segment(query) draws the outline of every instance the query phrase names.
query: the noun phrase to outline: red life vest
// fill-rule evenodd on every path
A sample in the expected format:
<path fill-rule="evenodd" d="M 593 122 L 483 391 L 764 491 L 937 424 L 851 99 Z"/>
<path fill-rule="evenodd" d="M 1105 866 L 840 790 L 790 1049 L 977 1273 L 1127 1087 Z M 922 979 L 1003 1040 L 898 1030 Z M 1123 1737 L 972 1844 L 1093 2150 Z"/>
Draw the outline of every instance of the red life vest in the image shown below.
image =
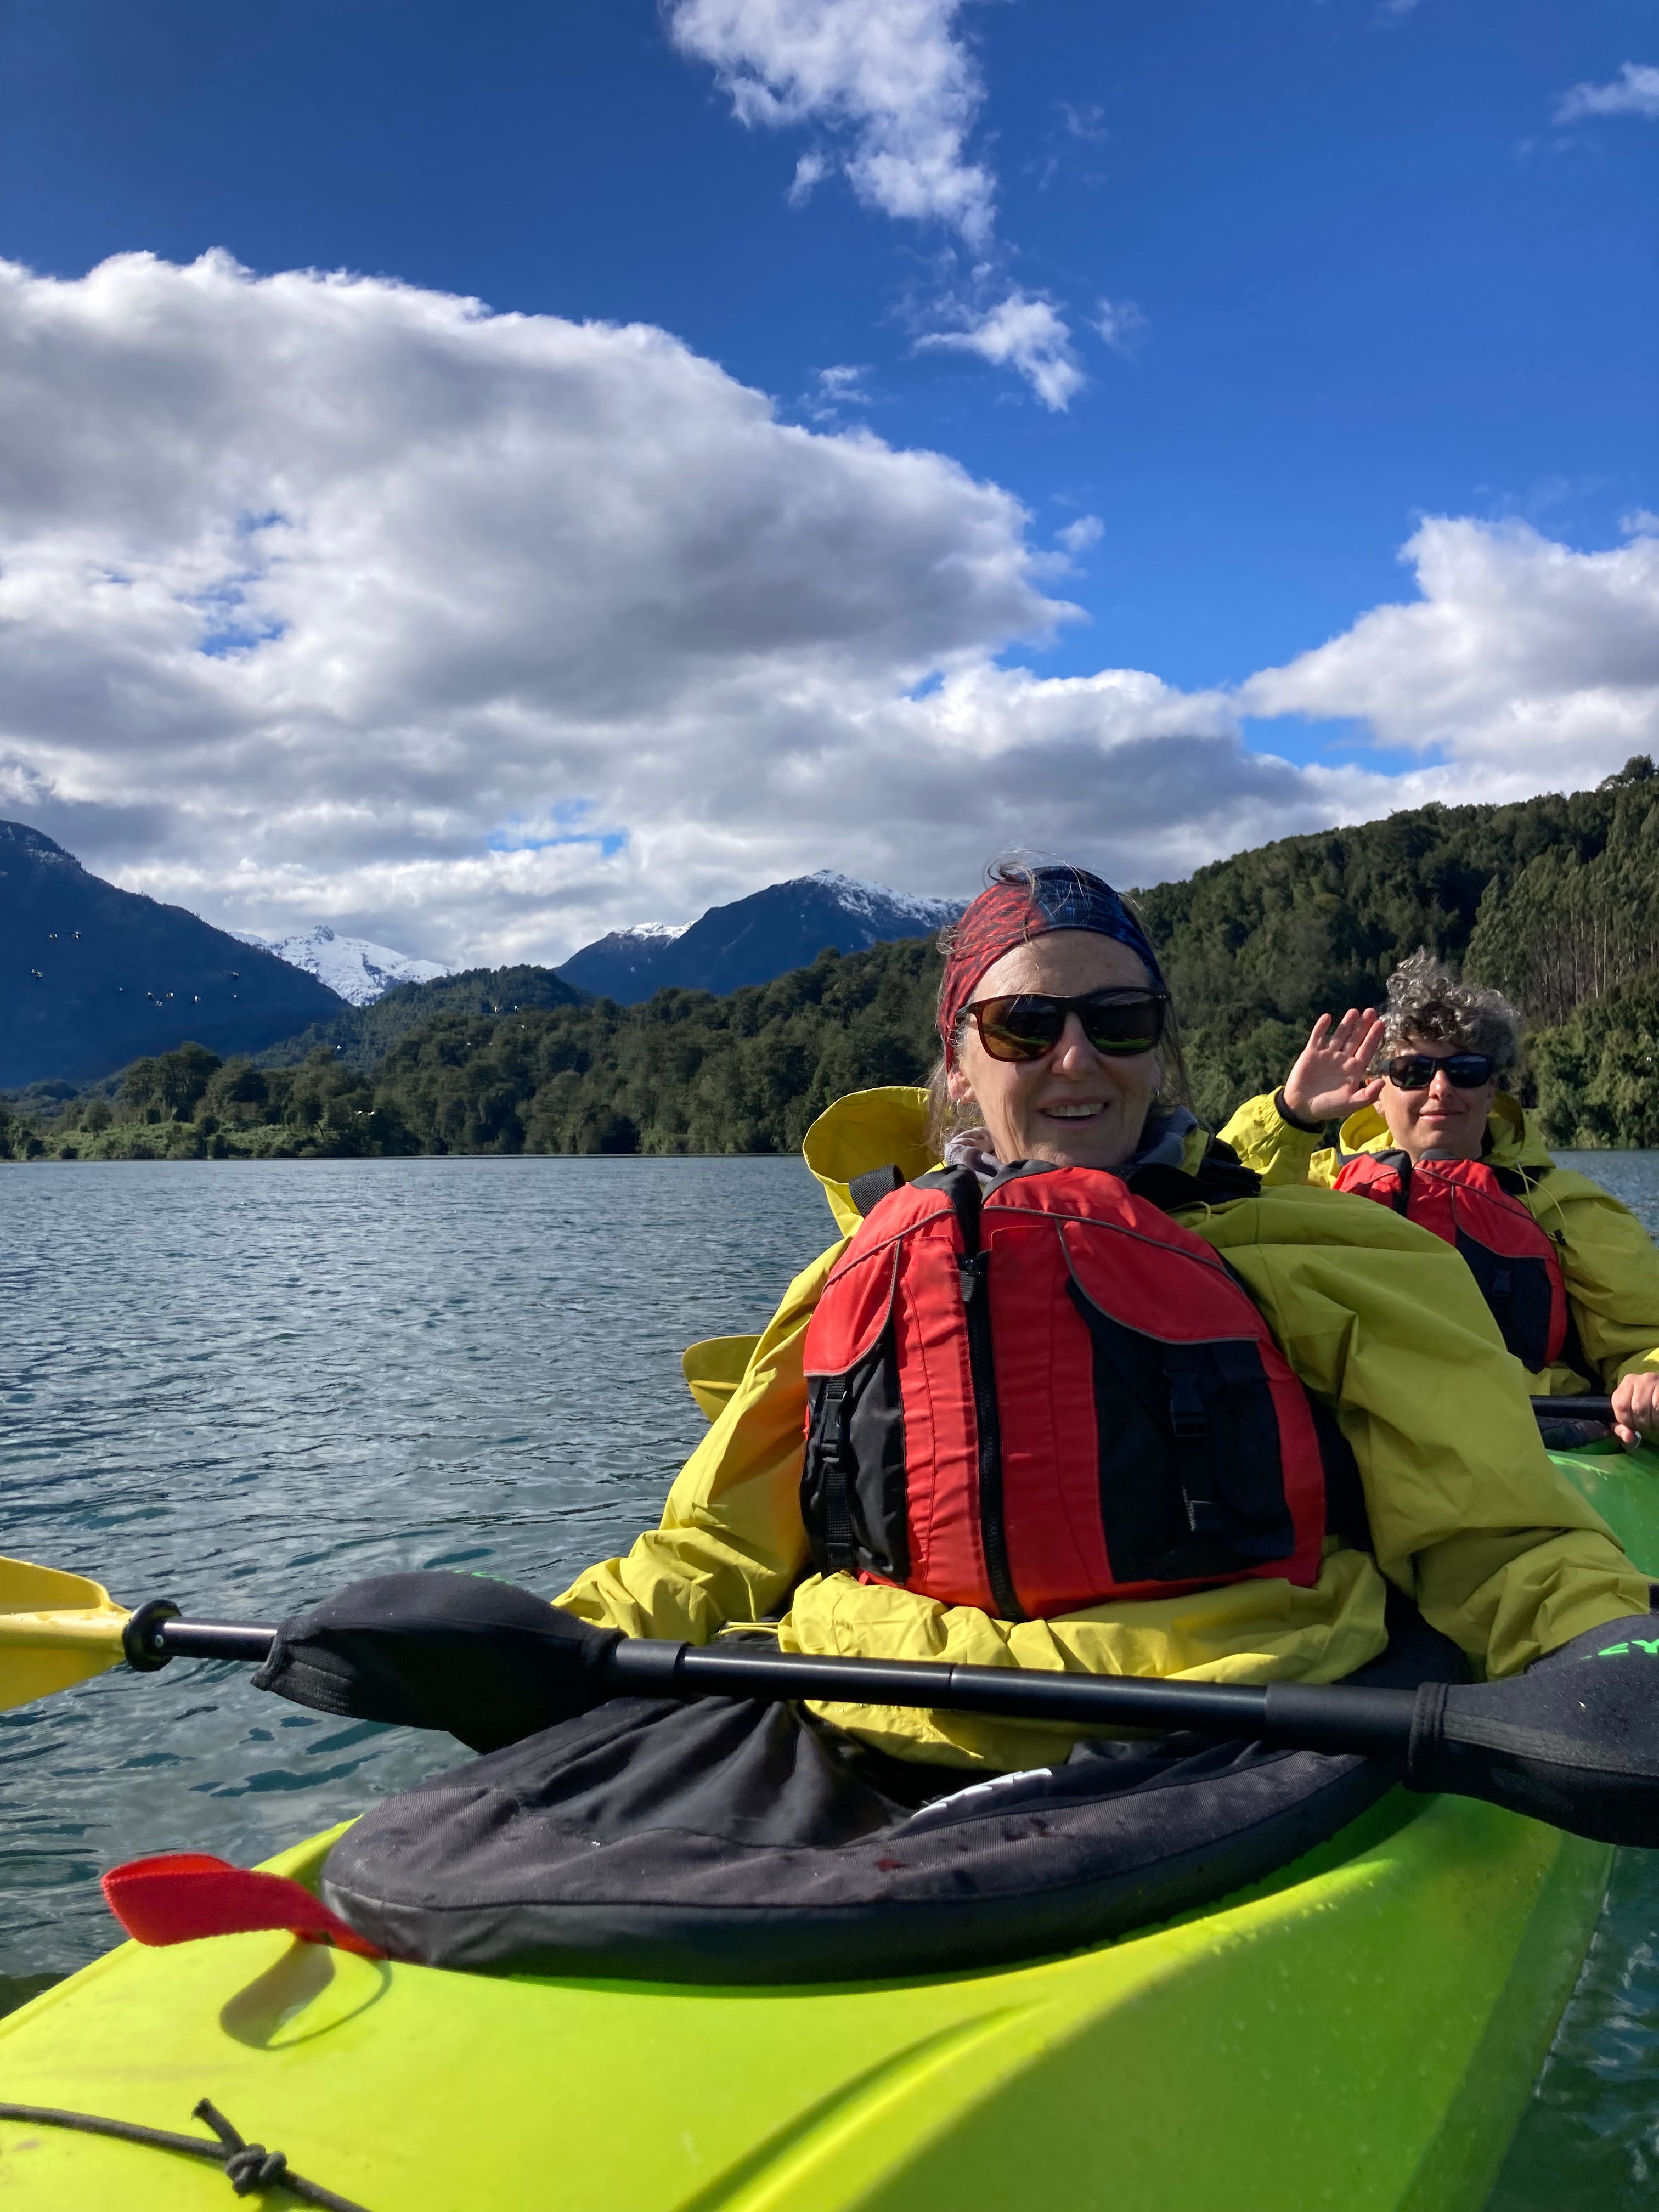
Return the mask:
<path fill-rule="evenodd" d="M 1327 1520 L 1325 1473 L 1314 1407 L 1252 1300 L 1212 1249 L 1108 1171 L 1021 1163 L 981 1187 L 966 1167 L 933 1171 L 878 1200 L 831 1273 L 806 1333 L 807 1441 L 800 1499 L 816 1564 L 1015 1620 L 1069 1612 L 1106 1599 L 1166 1596 L 1253 1577 L 1283 1577 L 1304 1587 L 1316 1582 Z"/>
<path fill-rule="evenodd" d="M 1557 1363 L 1569 1346 L 1570 1318 L 1564 1279 L 1556 1245 L 1522 1200 L 1528 1178 L 1516 1170 L 1494 1167 L 1482 1160 L 1425 1155 L 1414 1164 L 1404 1152 L 1392 1150 L 1352 1155 L 1346 1159 L 1334 1187 L 1385 1204 L 1455 1247 L 1469 1266 L 1509 1350 L 1525 1369 L 1536 1373 Z"/>

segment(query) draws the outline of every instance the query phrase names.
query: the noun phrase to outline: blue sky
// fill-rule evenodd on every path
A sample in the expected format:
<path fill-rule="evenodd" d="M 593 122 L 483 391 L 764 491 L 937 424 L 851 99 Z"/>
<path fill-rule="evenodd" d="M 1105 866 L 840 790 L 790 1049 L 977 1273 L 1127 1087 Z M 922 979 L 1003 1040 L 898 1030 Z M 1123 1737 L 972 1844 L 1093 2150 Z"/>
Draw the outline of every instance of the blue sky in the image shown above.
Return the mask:
<path fill-rule="evenodd" d="M 1655 254 L 1659 40 L 1650 5 L 1561 0 L 1164 0 L 1158 7 L 909 0 L 913 37 L 957 69 L 956 180 L 972 172 L 968 216 L 908 211 L 836 169 L 872 137 L 844 82 L 773 125 L 734 112 L 733 79 L 781 88 L 790 22 L 838 0 L 752 0 L 749 52 L 732 60 L 735 5 L 664 13 L 638 0 L 288 0 L 273 10 L 200 0 L 14 0 L 0 21 L 0 129 L 9 149 L 0 252 L 40 275 L 78 281 L 114 253 L 186 264 L 218 248 L 255 275 L 344 269 L 527 316 L 655 325 L 826 441 L 866 427 L 890 450 L 936 452 L 1024 505 L 1033 586 L 1077 608 L 1045 641 L 988 622 L 986 662 L 1052 680 L 1139 670 L 1186 696 L 1228 692 L 1235 744 L 1299 766 L 1355 770 L 1352 787 L 1297 786 L 1286 827 L 1378 806 L 1382 781 L 1464 762 L 1457 797 L 1491 776 L 1491 760 L 1391 691 L 1367 615 L 1420 590 L 1400 551 L 1428 517 L 1455 519 L 1465 536 L 1430 545 L 1456 572 L 1443 600 L 1462 621 L 1499 590 L 1523 629 L 1540 561 L 1637 558 L 1658 497 Z M 1591 780 L 1643 718 L 1642 700 L 1595 727 L 1559 702 L 1607 687 L 1587 663 L 1527 699 L 1475 702 L 1473 720 L 1509 713 L 1553 749 L 1516 757 L 1522 785 Z M 88 795 L 37 733 L 23 789 L 82 825 L 144 887 L 144 842 L 183 849 L 167 794 Z M 1036 304 L 1060 332 L 1048 390 L 963 343 L 1006 298 Z M 678 857 L 684 902 L 770 866 L 715 836 L 701 860 Z M 400 900 L 343 894 L 326 863 L 313 887 L 337 915 L 395 928 Z M 1575 592 L 1627 611 L 1648 580 L 1606 567 L 1573 569 Z M 1252 693 L 1248 679 L 1294 664 L 1362 625 L 1346 658 Z M 545 804 L 634 823 L 627 804 L 551 779 Z M 195 901 L 230 920 L 313 918 L 233 902 L 222 869 Z M 1198 827 L 1158 854 L 1166 869 L 1229 842 Z M 1594 660 L 1603 615 L 1592 607 L 1570 659 Z M 881 123 L 891 143 L 921 128 L 901 100 Z M 1272 793 L 1257 792 L 1240 823 L 1273 820 Z M 1041 564 L 1072 526 L 1069 568 Z M 826 173 L 791 196 L 803 155 Z"/>

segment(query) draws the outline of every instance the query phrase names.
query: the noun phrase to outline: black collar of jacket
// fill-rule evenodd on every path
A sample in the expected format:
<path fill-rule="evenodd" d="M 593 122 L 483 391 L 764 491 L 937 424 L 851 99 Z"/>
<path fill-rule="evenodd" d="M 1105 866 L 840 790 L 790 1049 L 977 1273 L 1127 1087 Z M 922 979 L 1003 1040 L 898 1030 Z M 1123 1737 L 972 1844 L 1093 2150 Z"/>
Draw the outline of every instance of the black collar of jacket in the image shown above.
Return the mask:
<path fill-rule="evenodd" d="M 1231 1147 L 1212 1135 L 1194 1173 L 1164 1164 L 1147 1164 L 1127 1177 L 1127 1186 L 1133 1193 L 1170 1213 L 1259 1195 L 1261 1187 L 1260 1175 L 1242 1163 Z"/>

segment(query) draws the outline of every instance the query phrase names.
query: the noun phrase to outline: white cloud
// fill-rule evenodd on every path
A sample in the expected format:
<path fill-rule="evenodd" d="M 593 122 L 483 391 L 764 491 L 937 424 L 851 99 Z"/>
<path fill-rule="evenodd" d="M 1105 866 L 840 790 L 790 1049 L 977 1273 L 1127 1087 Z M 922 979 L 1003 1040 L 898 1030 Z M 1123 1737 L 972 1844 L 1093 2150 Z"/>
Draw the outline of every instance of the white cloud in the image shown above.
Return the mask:
<path fill-rule="evenodd" d="M 1103 525 L 1098 516 L 1091 514 L 1081 516 L 1056 532 L 1057 541 L 1073 556 L 1080 555 L 1099 541 L 1103 534 Z"/>
<path fill-rule="evenodd" d="M 1048 300 L 1015 287 L 1000 302 L 981 313 L 964 312 L 964 328 L 926 333 L 918 342 L 920 346 L 963 350 L 975 354 L 994 365 L 1012 368 L 1027 379 L 1039 399 L 1052 410 L 1063 410 L 1085 381 L 1063 318 Z"/>
<path fill-rule="evenodd" d="M 1133 350 L 1139 334 L 1146 327 L 1147 319 L 1138 306 L 1132 301 L 1112 301 L 1103 297 L 1098 300 L 1094 327 L 1108 345 L 1121 353 L 1127 354 Z"/>
<path fill-rule="evenodd" d="M 1646 537 L 1659 536 L 1659 514 L 1645 508 L 1639 508 L 1620 518 L 1619 526 L 1622 534 L 1629 537 Z"/>
<path fill-rule="evenodd" d="M 1579 553 L 1522 525 L 1434 517 L 1424 522 L 1402 550 L 1417 571 L 1418 601 L 1370 610 L 1340 637 L 1246 682 L 1238 696 L 1250 714 L 1364 718 L 1382 743 L 1442 757 L 1449 765 L 1434 795 L 1493 798 L 1582 785 L 1620 767 L 1632 752 L 1659 750 L 1659 539 L 1640 535 L 1613 551 Z"/>
<path fill-rule="evenodd" d="M 1086 143 L 1103 143 L 1111 136 L 1103 121 L 1104 110 L 1097 105 L 1080 106 L 1060 99 L 1054 103 L 1066 134 Z"/>
<path fill-rule="evenodd" d="M 294 273 L 257 281 L 220 256 L 183 269 L 126 256 L 70 283 L 0 266 L 0 804 L 129 885 L 272 936 L 319 921 L 427 957 L 467 962 L 559 957 L 608 927 L 702 907 L 826 865 L 919 890 L 971 891 L 988 854 L 1012 843 L 1074 854 L 1123 881 L 1153 881 L 1244 845 L 1410 803 L 1584 782 L 1659 743 L 1659 539 L 1582 556 L 1528 532 L 1437 521 L 1413 540 L 1421 601 L 1365 615 L 1343 638 L 1228 694 L 1185 695 L 1144 672 L 1048 678 L 997 658 L 1065 619 L 1018 501 L 939 455 L 785 424 L 767 401 L 661 331 L 508 315 L 395 283 Z M 1400 778 L 1358 766 L 1298 767 L 1244 750 L 1240 711 L 1368 716 L 1382 738 L 1448 756 Z"/>
<path fill-rule="evenodd" d="M 870 371 L 865 365 L 841 364 L 821 368 L 815 374 L 812 383 L 796 404 L 811 422 L 828 428 L 846 428 L 850 411 L 872 406 L 875 399 L 864 382 Z"/>
<path fill-rule="evenodd" d="M 868 395 L 861 386 L 867 371 L 863 365 L 840 364 L 825 367 L 818 371 L 817 380 L 820 393 L 823 398 L 842 404 L 868 404 Z"/>
<path fill-rule="evenodd" d="M 1617 78 L 1602 85 L 1584 82 L 1571 88 L 1559 101 L 1554 118 L 1558 124 L 1568 124 L 1596 115 L 1632 114 L 1650 118 L 1659 117 L 1659 66 L 1640 64 L 1628 61 L 1624 64 Z"/>
<path fill-rule="evenodd" d="M 816 151 L 809 150 L 799 156 L 787 197 L 792 207 L 804 204 L 815 187 L 830 173 L 832 166 L 823 155 Z"/>
<path fill-rule="evenodd" d="M 848 143 L 833 161 L 823 150 L 808 154 L 798 167 L 793 197 L 801 196 L 836 166 L 843 170 L 860 201 L 894 217 L 945 222 L 976 247 L 992 233 L 994 179 L 964 149 L 984 94 L 971 57 L 954 33 L 962 0 L 669 0 L 669 33 L 683 52 L 713 64 L 742 122 L 776 128 L 811 124 Z"/>

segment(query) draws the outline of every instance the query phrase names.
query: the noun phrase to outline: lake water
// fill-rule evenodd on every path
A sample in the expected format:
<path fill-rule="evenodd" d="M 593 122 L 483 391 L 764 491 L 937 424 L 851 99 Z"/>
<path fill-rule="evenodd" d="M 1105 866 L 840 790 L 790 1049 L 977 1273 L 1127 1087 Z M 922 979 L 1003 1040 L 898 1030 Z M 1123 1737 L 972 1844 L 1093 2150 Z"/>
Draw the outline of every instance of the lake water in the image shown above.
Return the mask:
<path fill-rule="evenodd" d="M 125 1604 L 166 1595 L 198 1617 L 270 1621 L 367 1572 L 473 1566 L 550 1592 L 654 1522 L 671 1479 L 704 1425 L 681 1381 L 678 1353 L 698 1337 L 760 1328 L 791 1275 L 834 1233 L 817 1186 L 796 1160 L 534 1158 L 32 1165 L 0 1173 L 8 1288 L 0 1390 L 8 1435 L 0 1490 L 3 1551 L 96 1577 Z M 316 1717 L 248 1691 L 245 1668 L 184 1662 L 147 1678 L 119 1672 L 0 1718 L 0 2002 L 93 1958 L 115 1938 L 96 1881 L 109 1864 L 152 1851 L 192 1847 L 247 1864 L 466 1753 L 442 1740 Z M 1636 2212 L 1659 2172 L 1659 1961 L 1652 1941 L 1659 1874 L 1634 1855 L 1622 1860 L 1591 1956 L 1488 2212 Z M 1659 1227 L 1659 1153 L 1571 1156 Z"/>

